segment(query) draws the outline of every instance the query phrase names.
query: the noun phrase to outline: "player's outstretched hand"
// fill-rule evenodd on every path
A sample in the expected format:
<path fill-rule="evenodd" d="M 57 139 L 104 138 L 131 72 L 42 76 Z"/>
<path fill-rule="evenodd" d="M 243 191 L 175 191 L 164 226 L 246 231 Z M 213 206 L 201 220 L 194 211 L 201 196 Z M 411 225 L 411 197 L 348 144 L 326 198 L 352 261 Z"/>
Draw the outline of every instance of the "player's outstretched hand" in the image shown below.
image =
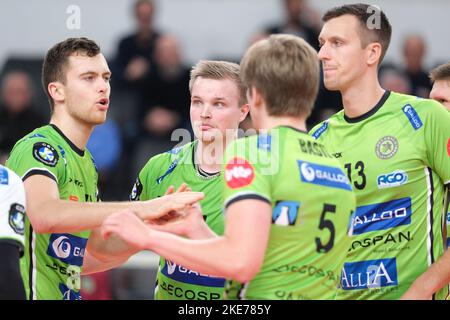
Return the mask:
<path fill-rule="evenodd" d="M 178 216 L 170 221 L 159 219 L 150 221 L 146 224 L 153 229 L 161 231 L 168 232 L 181 236 L 184 236 L 190 238 L 196 238 L 200 231 L 205 229 L 205 228 L 209 229 L 204 220 L 200 204 L 196 203 L 182 211 Z"/>
<path fill-rule="evenodd" d="M 101 235 L 106 241 L 110 236 L 114 235 L 118 236 L 130 245 L 139 250 L 143 250 L 148 249 L 146 245 L 149 235 L 150 228 L 131 210 L 124 210 L 111 215 L 105 219 L 101 227 Z"/>
<path fill-rule="evenodd" d="M 204 192 L 198 192 L 186 191 L 184 192 L 178 192 L 170 194 L 165 195 L 159 198 L 146 201 L 144 203 L 147 207 L 139 215 L 142 220 L 150 220 L 159 218 L 168 215 L 165 219 L 170 220 L 178 217 L 179 213 L 188 208 L 195 203 L 203 199 L 204 197 Z"/>

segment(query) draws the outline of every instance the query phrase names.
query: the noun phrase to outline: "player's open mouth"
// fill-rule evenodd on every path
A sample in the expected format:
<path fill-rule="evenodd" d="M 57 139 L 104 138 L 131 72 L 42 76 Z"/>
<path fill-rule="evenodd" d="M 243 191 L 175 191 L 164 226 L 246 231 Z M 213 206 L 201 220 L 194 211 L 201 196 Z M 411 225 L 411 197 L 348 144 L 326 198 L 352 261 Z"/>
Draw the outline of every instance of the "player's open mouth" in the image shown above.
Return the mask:
<path fill-rule="evenodd" d="M 107 98 L 103 98 L 101 99 L 96 103 L 101 106 L 101 109 L 105 109 L 105 111 L 108 107 L 109 105 L 109 101 Z"/>

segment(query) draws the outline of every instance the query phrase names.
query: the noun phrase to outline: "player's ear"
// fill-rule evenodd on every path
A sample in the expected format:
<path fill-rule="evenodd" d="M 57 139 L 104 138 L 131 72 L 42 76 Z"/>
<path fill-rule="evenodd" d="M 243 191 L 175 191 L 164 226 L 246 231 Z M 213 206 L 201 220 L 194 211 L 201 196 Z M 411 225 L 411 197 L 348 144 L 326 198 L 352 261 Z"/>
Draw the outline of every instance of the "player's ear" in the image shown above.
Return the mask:
<path fill-rule="evenodd" d="M 248 103 L 244 104 L 240 107 L 241 114 L 239 119 L 239 123 L 240 122 L 244 121 L 250 109 L 250 107 Z"/>
<path fill-rule="evenodd" d="M 382 47 L 380 43 L 376 42 L 368 44 L 368 45 L 366 49 L 367 55 L 367 64 L 370 66 L 378 64 L 378 63 L 380 60 L 382 51 Z"/>
<path fill-rule="evenodd" d="M 63 86 L 60 82 L 50 82 L 48 85 L 48 91 L 50 95 L 55 102 L 60 102 L 64 101 L 65 97 L 65 94 Z"/>

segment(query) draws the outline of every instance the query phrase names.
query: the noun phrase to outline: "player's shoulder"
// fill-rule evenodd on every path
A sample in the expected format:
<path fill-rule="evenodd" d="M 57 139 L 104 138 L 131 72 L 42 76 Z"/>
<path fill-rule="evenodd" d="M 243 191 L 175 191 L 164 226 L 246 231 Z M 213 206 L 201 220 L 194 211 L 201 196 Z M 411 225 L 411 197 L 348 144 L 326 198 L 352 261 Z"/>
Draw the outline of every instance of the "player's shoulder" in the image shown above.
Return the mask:
<path fill-rule="evenodd" d="M 174 163 L 180 163 L 189 157 L 195 146 L 198 141 L 193 141 L 182 146 L 176 147 L 165 152 L 152 156 L 147 162 L 141 171 L 142 172 L 158 172 L 165 169 L 167 165 Z"/>
<path fill-rule="evenodd" d="M 319 139 L 324 133 L 328 132 L 329 128 L 334 126 L 340 123 L 343 119 L 344 114 L 344 110 L 340 110 L 340 111 L 334 114 L 327 119 L 321 122 L 320 122 L 316 125 L 309 131 L 309 135 L 315 139 Z"/>
<path fill-rule="evenodd" d="M 398 114 L 401 114 L 402 118 L 406 121 L 416 130 L 427 124 L 427 119 L 433 118 L 438 121 L 443 121 L 448 122 L 450 115 L 444 107 L 437 101 L 404 94 L 396 93 L 391 93 L 392 99 L 390 99 L 390 109 L 394 108 Z"/>
<path fill-rule="evenodd" d="M 46 126 L 36 129 L 18 141 L 13 148 L 7 161 L 7 166 L 18 174 L 23 177 L 29 170 L 39 168 L 45 168 L 45 170 L 53 170 L 53 175 L 58 170 L 65 167 L 65 160 L 64 151 L 60 145 L 60 141 L 56 135 L 52 130 L 50 126 Z"/>
<path fill-rule="evenodd" d="M 12 150 L 11 155 L 19 151 L 23 151 L 30 148 L 37 147 L 35 148 L 42 147 L 47 147 L 50 149 L 57 149 L 58 142 L 54 138 L 54 137 L 49 130 L 49 126 L 48 125 L 36 129 L 23 137 L 17 141 Z"/>

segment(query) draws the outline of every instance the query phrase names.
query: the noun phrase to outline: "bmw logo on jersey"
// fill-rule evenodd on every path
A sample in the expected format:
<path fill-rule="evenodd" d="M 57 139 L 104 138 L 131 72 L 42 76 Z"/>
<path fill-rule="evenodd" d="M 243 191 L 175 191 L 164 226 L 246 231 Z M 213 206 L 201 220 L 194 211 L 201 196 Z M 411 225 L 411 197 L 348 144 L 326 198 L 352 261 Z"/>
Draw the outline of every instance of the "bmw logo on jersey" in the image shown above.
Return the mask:
<path fill-rule="evenodd" d="M 38 161 L 48 166 L 55 167 L 58 161 L 59 157 L 59 156 L 56 150 L 50 145 L 46 143 L 42 142 L 38 142 L 34 144 L 33 149 L 33 157 Z"/>

